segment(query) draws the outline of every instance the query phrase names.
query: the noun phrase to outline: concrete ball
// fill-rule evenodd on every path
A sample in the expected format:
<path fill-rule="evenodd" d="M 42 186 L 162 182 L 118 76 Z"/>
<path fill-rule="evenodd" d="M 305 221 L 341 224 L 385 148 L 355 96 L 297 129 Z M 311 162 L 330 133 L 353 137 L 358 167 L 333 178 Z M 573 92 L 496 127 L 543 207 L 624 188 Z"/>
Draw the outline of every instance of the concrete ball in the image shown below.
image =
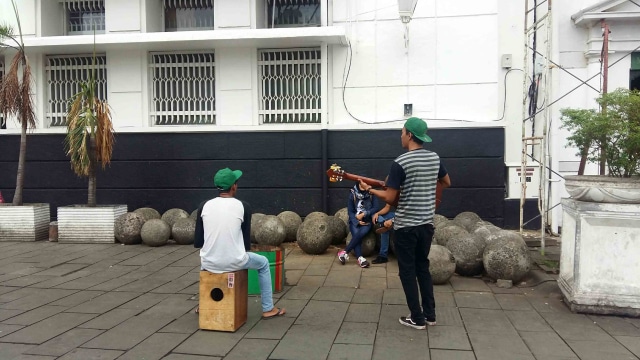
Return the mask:
<path fill-rule="evenodd" d="M 484 241 L 479 237 L 473 234 L 468 234 L 463 236 L 451 238 L 448 242 L 446 247 L 450 250 L 454 257 L 456 262 L 456 273 L 463 276 L 473 276 L 481 274 L 483 269 L 483 261 Z"/>
<path fill-rule="evenodd" d="M 520 282 L 529 272 L 531 268 L 531 258 L 528 248 L 523 240 L 512 237 L 500 237 L 486 247 L 483 254 L 483 262 L 487 275 L 495 280 L 511 280 L 514 284 Z"/>
<path fill-rule="evenodd" d="M 447 246 L 448 242 L 452 239 L 462 237 L 468 235 L 468 233 L 466 230 L 455 223 L 451 223 L 450 225 L 443 227 L 436 228 L 434 233 L 433 242 L 438 245 Z"/>
<path fill-rule="evenodd" d="M 336 217 L 340 219 L 348 226 L 348 219 L 349 221 L 348 213 L 348 209 L 345 207 L 336 212 L 334 215 Z"/>
<path fill-rule="evenodd" d="M 163 213 L 161 219 L 165 221 L 171 228 L 178 219 L 187 218 L 189 217 L 189 213 L 188 213 L 184 210 L 177 208 L 172 208 L 174 209 L 170 209 Z"/>
<path fill-rule="evenodd" d="M 429 268 L 433 283 L 437 285 L 444 284 L 449 280 L 454 273 L 456 268 L 456 264 L 454 256 L 452 254 L 446 247 L 438 245 L 432 245 L 428 256 L 430 263 Z"/>
<path fill-rule="evenodd" d="M 259 229 L 261 225 L 261 221 L 266 215 L 262 213 L 253 213 L 251 219 L 251 224 L 250 239 L 251 243 L 257 243 L 256 236 L 255 238 L 258 229 Z"/>
<path fill-rule="evenodd" d="M 165 245 L 168 241 L 171 235 L 171 228 L 164 220 L 160 219 L 152 219 L 145 222 L 141 230 L 141 237 L 143 243 L 149 246 L 155 247 Z"/>
<path fill-rule="evenodd" d="M 146 220 L 142 215 L 134 212 L 129 212 L 122 215 L 117 218 L 114 225 L 114 230 L 115 238 L 121 243 L 127 245 L 140 244 L 142 240 L 140 235 L 142 227 Z"/>
<path fill-rule="evenodd" d="M 434 227 L 438 227 L 440 225 L 438 224 L 446 223 L 450 220 L 445 217 L 445 216 L 438 214 L 434 214 L 433 219 L 433 223 Z"/>
<path fill-rule="evenodd" d="M 311 219 L 316 218 L 314 217 L 319 217 L 326 218 L 328 215 L 326 213 L 318 211 L 314 211 L 316 212 L 312 212 L 307 215 L 304 220 Z"/>
<path fill-rule="evenodd" d="M 335 216 L 327 216 L 327 220 L 332 237 L 332 245 L 340 245 L 344 244 L 347 237 L 348 232 L 348 228 L 346 224 L 340 219 Z"/>
<path fill-rule="evenodd" d="M 152 208 L 147 207 L 143 207 L 135 210 L 133 212 L 138 214 L 142 216 L 143 217 L 145 221 L 152 219 L 160 219 L 161 217 L 160 213 L 156 210 Z"/>
<path fill-rule="evenodd" d="M 286 237 L 286 232 L 284 224 L 277 216 L 273 215 L 265 215 L 260 221 L 260 225 L 255 234 L 257 244 L 263 245 L 276 246 L 280 246 L 284 241 Z"/>
<path fill-rule="evenodd" d="M 375 254 L 376 244 L 376 233 L 372 230 L 367 233 L 363 239 L 361 244 L 362 256 L 367 257 L 371 256 Z M 352 239 L 352 235 L 349 231 L 346 242 L 348 245 Z"/>
<path fill-rule="evenodd" d="M 190 219 L 197 220 L 197 215 L 198 209 L 194 209 L 196 210 L 193 210 L 189 216 Z"/>
<path fill-rule="evenodd" d="M 465 229 L 465 230 L 470 231 L 470 230 L 474 224 L 482 220 L 478 215 L 472 212 L 463 212 L 459 214 L 453 219 L 454 222 Z"/>
<path fill-rule="evenodd" d="M 330 247 L 332 238 L 327 219 L 322 217 L 317 217 L 303 221 L 298 230 L 297 235 L 297 244 L 305 253 L 315 255 L 324 253 Z"/>
<path fill-rule="evenodd" d="M 183 245 L 190 245 L 194 243 L 195 234 L 196 220 L 191 218 L 183 218 L 176 221 L 172 227 L 171 235 L 173 240 L 178 244 Z"/>
<path fill-rule="evenodd" d="M 286 236 L 284 242 L 292 242 L 296 240 L 296 236 L 298 229 L 302 222 L 301 217 L 296 213 L 292 211 L 284 211 L 277 215 L 277 216 L 284 224 Z"/>

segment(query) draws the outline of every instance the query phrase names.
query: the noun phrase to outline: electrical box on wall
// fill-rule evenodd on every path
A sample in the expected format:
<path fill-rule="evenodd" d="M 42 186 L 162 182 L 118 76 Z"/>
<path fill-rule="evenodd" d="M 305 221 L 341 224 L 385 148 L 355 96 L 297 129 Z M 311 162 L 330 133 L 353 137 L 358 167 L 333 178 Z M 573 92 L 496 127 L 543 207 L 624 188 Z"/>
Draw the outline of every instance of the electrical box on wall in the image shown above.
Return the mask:
<path fill-rule="evenodd" d="M 525 169 L 526 191 L 526 198 L 539 198 L 539 186 L 540 182 L 539 175 L 540 167 L 529 163 Z M 508 168 L 508 198 L 520 198 L 522 189 L 521 174 L 521 165 L 510 165 Z"/>
<path fill-rule="evenodd" d="M 412 104 L 404 104 L 404 115 L 405 117 L 409 117 L 412 116 Z"/>
<path fill-rule="evenodd" d="M 503 54 L 501 58 L 501 64 L 502 68 L 510 69 L 513 65 L 512 64 L 512 54 Z"/>

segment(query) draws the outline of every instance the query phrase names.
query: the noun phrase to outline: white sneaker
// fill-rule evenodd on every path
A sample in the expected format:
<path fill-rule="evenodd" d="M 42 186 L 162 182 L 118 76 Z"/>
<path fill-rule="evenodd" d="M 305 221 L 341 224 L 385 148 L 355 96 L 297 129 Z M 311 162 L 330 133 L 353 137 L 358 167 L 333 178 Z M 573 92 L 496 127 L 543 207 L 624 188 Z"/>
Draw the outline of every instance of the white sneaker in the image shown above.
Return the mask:
<path fill-rule="evenodd" d="M 349 259 L 349 258 L 348 254 L 344 251 L 339 251 L 338 254 L 338 258 L 342 265 L 344 265 Z"/>
<path fill-rule="evenodd" d="M 368 261 L 364 257 L 360 256 L 358 259 L 358 263 L 361 268 L 368 268 L 370 265 Z"/>

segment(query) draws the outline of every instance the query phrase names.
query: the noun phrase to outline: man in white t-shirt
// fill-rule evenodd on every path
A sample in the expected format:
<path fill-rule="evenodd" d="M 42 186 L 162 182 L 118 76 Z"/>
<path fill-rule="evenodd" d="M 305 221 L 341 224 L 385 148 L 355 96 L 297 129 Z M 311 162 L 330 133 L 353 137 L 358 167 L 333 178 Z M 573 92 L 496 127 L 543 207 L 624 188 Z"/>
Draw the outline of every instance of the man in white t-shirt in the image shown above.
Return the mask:
<path fill-rule="evenodd" d="M 196 224 L 194 247 L 200 248 L 201 268 L 213 273 L 231 272 L 244 269 L 256 269 L 258 273 L 263 315 L 264 319 L 285 315 L 285 308 L 277 308 L 273 305 L 271 275 L 268 259 L 264 256 L 250 252 L 250 242 L 251 210 L 248 204 L 235 198 L 238 187 L 237 182 L 242 175 L 242 171 L 225 168 L 218 171 L 214 177 L 214 184 L 219 191 L 219 196 L 202 203 L 198 210 Z"/>

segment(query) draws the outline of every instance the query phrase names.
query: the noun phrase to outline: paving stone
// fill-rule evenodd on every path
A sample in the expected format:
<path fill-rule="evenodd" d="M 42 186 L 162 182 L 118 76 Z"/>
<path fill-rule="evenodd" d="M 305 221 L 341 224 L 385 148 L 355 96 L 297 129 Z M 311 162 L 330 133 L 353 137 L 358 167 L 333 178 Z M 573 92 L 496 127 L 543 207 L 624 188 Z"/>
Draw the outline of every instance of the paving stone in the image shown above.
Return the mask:
<path fill-rule="evenodd" d="M 524 295 L 520 294 L 496 294 L 495 298 L 498 302 L 503 310 L 533 310 L 533 308 Z"/>
<path fill-rule="evenodd" d="M 437 349 L 431 349 L 431 360 L 476 360 L 474 353 L 471 351 L 446 350 Z"/>
<path fill-rule="evenodd" d="M 121 305 L 126 303 L 139 296 L 140 296 L 140 293 L 130 292 L 109 292 L 97 297 L 90 301 L 71 308 L 67 312 L 99 314 L 105 313 Z"/>
<path fill-rule="evenodd" d="M 26 312 L 25 310 L 21 310 L 13 309 L 14 310 L 8 309 L 0 309 L 0 322 L 5 322 L 5 320 L 9 319 Z"/>
<path fill-rule="evenodd" d="M 344 321 L 366 323 L 377 323 L 379 320 L 381 305 L 379 304 L 350 304 L 347 311 Z"/>
<path fill-rule="evenodd" d="M 152 290 L 151 292 L 158 293 L 164 293 L 171 294 L 178 293 L 182 290 L 186 288 L 195 284 L 199 284 L 199 280 L 197 278 L 195 279 L 180 278 L 175 280 L 174 280 Z"/>
<path fill-rule="evenodd" d="M 434 292 L 437 293 L 444 292 L 449 293 L 453 293 L 454 291 L 454 290 L 450 283 L 448 281 L 446 284 L 436 285 L 434 285 Z"/>
<path fill-rule="evenodd" d="M 56 358 L 55 356 L 51 356 L 33 355 L 23 354 L 16 357 L 12 358 L 12 360 L 55 360 Z"/>
<path fill-rule="evenodd" d="M 160 359 L 170 352 L 174 348 L 187 338 L 189 334 L 167 333 L 155 333 L 118 358 L 118 360 L 137 360 L 141 359 L 148 360 Z"/>
<path fill-rule="evenodd" d="M 407 305 L 390 305 L 382 304 L 381 306 L 380 317 L 378 323 L 378 329 L 398 329 L 402 326 L 399 322 L 399 316 L 406 316 L 409 312 Z"/>
<path fill-rule="evenodd" d="M 400 280 L 398 276 L 396 275 L 394 276 L 387 276 L 387 288 L 390 289 L 402 289 L 402 285 Z"/>
<path fill-rule="evenodd" d="M 640 338 L 636 337 L 626 336 L 615 336 L 615 339 L 619 342 L 635 355 L 639 357 L 640 357 Z"/>
<path fill-rule="evenodd" d="M 19 344 L 10 344 L 0 343 L 0 359 L 13 359 L 19 355 L 24 353 L 34 346 L 33 345 Z"/>
<path fill-rule="evenodd" d="M 0 338 L 1 338 L 21 329 L 25 327 L 25 326 L 20 325 L 4 324 L 0 324 Z M 4 341 L 2 340 L 0 339 L 0 341 Z"/>
<path fill-rule="evenodd" d="M 514 332 L 510 332 L 499 334 L 481 333 L 471 333 L 470 331 L 469 336 L 477 360 L 493 360 L 498 359 L 521 360 L 536 360 L 518 334 Z"/>
<path fill-rule="evenodd" d="M 372 323 L 366 324 L 344 321 L 334 342 L 335 344 L 349 344 L 372 345 L 375 343 L 374 342 L 378 323 Z"/>
<path fill-rule="evenodd" d="M 45 276 L 63 276 L 77 271 L 86 267 L 86 265 L 82 264 L 63 264 L 56 266 L 37 273 L 38 275 Z"/>
<path fill-rule="evenodd" d="M 221 360 L 221 357 L 203 356 L 195 355 L 181 354 L 172 353 L 163 358 L 162 360 Z"/>
<path fill-rule="evenodd" d="M 387 270 L 385 267 L 381 266 L 373 266 L 362 271 L 362 277 L 367 278 L 371 277 L 378 278 L 386 278 L 387 274 Z M 371 261 L 373 260 L 368 260 Z"/>
<path fill-rule="evenodd" d="M 590 315 L 587 317 L 594 322 L 608 333 L 614 336 L 629 336 L 640 337 L 640 329 L 637 328 L 632 324 L 625 319 L 625 318 L 613 316 L 596 316 Z"/>
<path fill-rule="evenodd" d="M 96 360 L 112 360 L 117 358 L 124 353 L 121 351 L 110 350 L 96 349 L 86 349 L 81 348 L 73 350 L 64 356 L 57 359 L 60 360 L 85 360 L 89 359 Z"/>
<path fill-rule="evenodd" d="M 76 292 L 72 290 L 52 289 L 38 289 L 37 292 L 2 305 L 2 307 L 5 309 L 31 310 L 70 295 Z"/>
<path fill-rule="evenodd" d="M 461 308 L 460 311 L 461 316 L 468 333 L 499 334 L 516 334 L 516 330 L 511 324 L 502 310 L 479 309 Z"/>
<path fill-rule="evenodd" d="M 385 304 L 406 305 L 406 300 L 404 292 L 402 289 L 386 289 L 385 291 L 384 289 L 382 303 Z"/>
<path fill-rule="evenodd" d="M 23 276 L 6 281 L 2 282 L 1 285 L 6 286 L 21 287 L 25 287 L 44 281 L 54 278 L 56 276 L 46 275 L 39 275 L 31 275 Z"/>
<path fill-rule="evenodd" d="M 192 335 L 175 349 L 172 352 L 179 353 L 197 355 L 219 356 L 224 357 L 238 344 L 245 333 L 234 332 L 236 333 L 227 333 L 211 331 L 206 331 L 200 330 Z"/>
<path fill-rule="evenodd" d="M 19 330 L 0 339 L 0 341 L 31 344 L 41 344 L 93 318 L 94 314 L 60 313 L 49 318 Z"/>
<path fill-rule="evenodd" d="M 99 329 L 106 330 L 110 329 L 119 324 L 136 315 L 140 312 L 138 310 L 130 309 L 113 309 L 85 323 L 78 326 L 80 328 Z"/>
<path fill-rule="evenodd" d="M 66 282 L 56 286 L 53 288 L 59 289 L 82 290 L 89 289 L 96 286 L 109 280 L 109 279 L 102 276 L 96 275 L 91 275 L 89 276 L 83 277 Z"/>
<path fill-rule="evenodd" d="M 83 345 L 83 347 L 90 348 L 120 350 L 129 350 L 151 335 L 171 322 L 174 319 L 140 315 L 131 318 L 108 330 L 92 340 Z"/>
<path fill-rule="evenodd" d="M 45 305 L 23 313 L 19 315 L 3 321 L 4 324 L 8 324 L 21 325 L 28 326 L 59 313 L 67 309 L 67 307 L 61 306 L 55 306 Z"/>
<path fill-rule="evenodd" d="M 455 291 L 484 292 L 491 292 L 489 287 L 481 278 L 477 277 L 465 277 L 454 274 L 449 281 L 452 287 Z"/>
<path fill-rule="evenodd" d="M 269 358 L 284 360 L 297 360 L 301 359 L 310 360 L 325 360 L 330 353 L 333 341 L 338 331 L 338 327 L 334 327 L 323 325 L 296 325 L 294 324 L 272 352 Z"/>
<path fill-rule="evenodd" d="M 333 344 L 327 360 L 343 360 L 341 359 L 358 360 L 360 359 L 365 360 L 370 360 L 372 356 L 373 350 L 373 345 L 357 345 L 353 344 L 349 345 L 343 344 Z"/>
<path fill-rule="evenodd" d="M 263 320 L 259 321 L 245 336 L 245 338 L 265 339 L 269 339 L 278 340 L 282 339 L 293 323 L 294 323 L 295 319 L 290 317 L 286 317 L 282 317 L 274 318 L 275 319 Z"/>
<path fill-rule="evenodd" d="M 319 287 L 296 286 L 286 293 L 283 298 L 289 300 L 289 299 L 294 300 L 310 300 L 315 293 L 319 288 Z"/>
<path fill-rule="evenodd" d="M 329 271 L 330 271 L 331 267 L 330 265 L 309 265 L 304 272 L 304 276 L 324 276 L 328 275 Z"/>
<path fill-rule="evenodd" d="M 145 310 L 150 308 L 159 303 L 170 295 L 164 294 L 147 293 L 139 296 L 132 300 L 122 304 L 119 308 L 133 309 L 138 310 Z"/>
<path fill-rule="evenodd" d="M 54 288 L 59 285 L 87 276 L 91 275 L 93 272 L 85 270 L 80 270 L 80 271 L 69 274 L 65 276 L 57 277 L 53 277 L 45 281 L 40 282 L 36 284 L 31 285 L 31 287 L 38 288 Z"/>
<path fill-rule="evenodd" d="M 364 276 L 360 278 L 360 282 L 358 286 L 358 288 L 363 289 L 382 290 L 387 289 L 387 285 L 386 278 L 384 277 L 364 277 Z"/>
<path fill-rule="evenodd" d="M 345 317 L 349 304 L 341 302 L 324 302 L 311 300 L 303 310 L 295 322 L 296 325 L 305 325 L 332 328 L 336 329 L 336 333 Z"/>
<path fill-rule="evenodd" d="M 333 270 L 329 272 L 324 283 L 324 286 L 344 287 L 357 288 L 360 282 L 361 273 L 361 269 L 354 264 L 352 271 L 337 271 Z"/>
<path fill-rule="evenodd" d="M 107 291 L 111 291 L 121 287 L 134 281 L 136 281 L 135 279 L 120 277 L 122 278 L 117 278 L 108 280 L 99 284 L 89 288 L 89 290 Z"/>
<path fill-rule="evenodd" d="M 566 340 L 566 342 L 581 360 L 601 360 L 605 359 L 610 360 L 637 360 L 637 358 L 623 346 L 613 339 L 604 341 L 592 340 Z"/>
<path fill-rule="evenodd" d="M 521 285 L 517 285 L 510 288 L 502 288 L 497 286 L 497 283 L 493 282 L 489 281 L 491 282 L 486 282 L 487 285 L 491 290 L 494 294 L 522 294 L 523 290 L 519 287 L 517 287 Z"/>
<path fill-rule="evenodd" d="M 300 279 L 304 273 L 304 270 L 292 270 L 286 269 L 285 274 L 285 283 L 288 285 L 297 285 Z"/>
<path fill-rule="evenodd" d="M 198 314 L 195 314 L 194 311 L 190 311 L 179 318 L 175 320 L 160 330 L 159 332 L 181 333 L 188 334 L 192 334 L 197 331 L 199 326 L 198 321 Z"/>
<path fill-rule="evenodd" d="M 293 270 L 304 270 L 310 265 L 312 258 L 310 257 L 305 256 L 297 257 L 290 257 L 290 256 L 285 258 L 285 269 L 286 271 Z"/>
<path fill-rule="evenodd" d="M 237 346 L 223 359 L 228 360 L 265 360 L 269 358 L 269 356 L 278 343 L 276 340 L 256 339 L 247 339 L 245 338 L 239 342 Z"/>
<path fill-rule="evenodd" d="M 299 300 L 283 298 L 277 301 L 275 306 L 280 307 L 285 307 L 286 311 L 285 317 L 294 317 L 294 318 L 298 317 L 308 302 L 310 300 Z"/>
<path fill-rule="evenodd" d="M 565 342 L 554 332 L 526 332 L 522 331 L 519 332 L 520 336 L 537 359 L 574 359 L 578 360 L 578 358 Z"/>
<path fill-rule="evenodd" d="M 463 326 L 441 326 L 429 326 L 428 329 L 429 347 L 432 349 L 466 350 L 471 350 L 471 346 L 465 329 Z"/>
<path fill-rule="evenodd" d="M 55 305 L 69 307 L 73 307 L 85 302 L 90 301 L 105 293 L 101 291 L 80 291 L 73 294 L 48 304 L 51 305 Z"/>
<path fill-rule="evenodd" d="M 356 289 L 352 288 L 334 287 L 320 287 L 315 293 L 312 298 L 312 300 L 323 301 L 349 302 L 353 299 Z"/>
<path fill-rule="evenodd" d="M 455 292 L 454 295 L 456 305 L 460 308 L 492 309 L 500 310 L 501 308 L 494 296 L 492 292 Z"/>
<path fill-rule="evenodd" d="M 437 293 L 434 293 L 434 298 L 436 306 L 437 307 L 456 307 L 457 305 L 454 299 L 454 297 L 453 293 L 441 292 Z"/>
<path fill-rule="evenodd" d="M 187 313 L 197 305 L 197 301 L 189 300 L 190 296 L 185 294 L 178 294 L 176 295 L 169 295 L 169 297 L 161 301 L 144 312 L 143 315 L 153 316 L 170 317 L 174 319 L 180 318 L 182 316 Z"/>
<path fill-rule="evenodd" d="M 519 331 L 537 332 L 554 331 L 541 316 L 535 311 L 527 311 L 523 310 L 515 311 L 507 310 L 503 312 L 509 319 L 513 326 Z"/>
<path fill-rule="evenodd" d="M 32 288 L 22 288 L 18 289 L 14 288 L 13 287 L 14 291 L 7 292 L 1 295 L 0 296 L 0 303 L 9 303 L 13 301 L 32 295 L 34 295 L 41 291 L 40 289 Z M 7 310 L 6 309 L 3 304 L 3 310 Z"/>
<path fill-rule="evenodd" d="M 464 326 L 458 307 L 442 307 L 436 306 L 436 318 L 438 326 L 442 325 L 447 326 Z"/>
<path fill-rule="evenodd" d="M 350 303 L 377 304 L 381 304 L 383 296 L 383 290 L 379 289 L 357 289 Z"/>
<path fill-rule="evenodd" d="M 69 352 L 102 333 L 102 330 L 74 328 L 40 345 L 30 349 L 27 352 L 28 354 L 56 356 L 61 356 Z"/>
<path fill-rule="evenodd" d="M 397 359 L 401 357 L 405 359 L 429 359 L 429 351 L 428 336 L 426 331 L 421 331 L 402 326 L 398 323 L 397 328 L 391 329 L 378 329 L 376 335 L 374 346 L 372 359 L 377 360 Z"/>
<path fill-rule="evenodd" d="M 614 339 L 585 315 L 575 314 L 545 313 L 541 313 L 541 315 L 547 322 L 565 341 L 572 340 L 614 341 Z"/>

